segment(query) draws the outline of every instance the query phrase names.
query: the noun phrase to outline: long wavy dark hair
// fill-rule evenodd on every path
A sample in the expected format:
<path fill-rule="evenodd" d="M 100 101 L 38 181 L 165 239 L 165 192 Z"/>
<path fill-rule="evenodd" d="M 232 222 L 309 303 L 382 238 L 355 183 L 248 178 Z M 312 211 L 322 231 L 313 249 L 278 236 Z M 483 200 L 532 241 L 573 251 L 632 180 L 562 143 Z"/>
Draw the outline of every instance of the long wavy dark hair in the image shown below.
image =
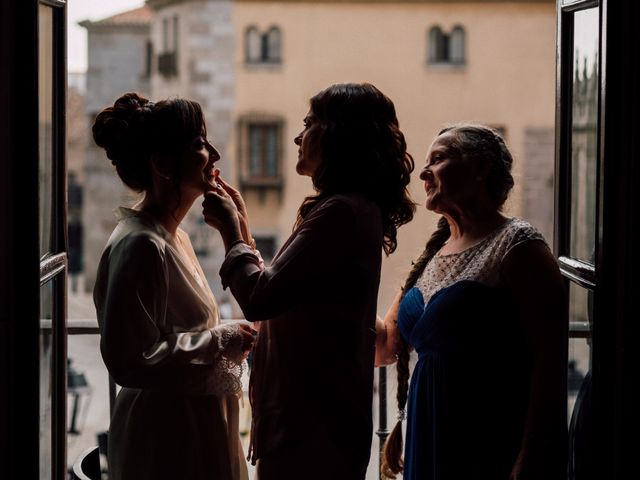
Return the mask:
<path fill-rule="evenodd" d="M 334 84 L 311 98 L 310 109 L 321 128 L 321 161 L 312 178 L 313 184 L 317 194 L 305 198 L 298 212 L 298 224 L 320 202 L 332 195 L 343 193 L 358 193 L 375 202 L 381 210 L 383 230 L 383 247 L 386 254 L 391 254 L 397 248 L 397 228 L 413 219 L 415 207 L 407 189 L 414 166 L 413 158 L 407 151 L 405 138 L 400 129 L 393 102 L 373 85 L 367 83 L 359 84 Z"/>
<path fill-rule="evenodd" d="M 488 173 L 486 181 L 487 192 L 496 209 L 501 210 L 514 183 L 511 171 L 513 159 L 502 137 L 496 130 L 482 125 L 461 124 L 446 127 L 439 132 L 438 136 L 448 132 L 452 134 L 448 145 L 452 154 L 488 165 Z M 398 384 L 396 398 L 400 415 L 396 425 L 385 443 L 382 469 L 384 477 L 393 478 L 403 471 L 402 452 L 403 448 L 402 433 L 402 421 L 407 403 L 410 372 L 409 366 L 410 354 L 409 346 L 399 334 L 396 347 L 397 353 L 397 361 L 396 365 Z M 429 262 L 442 247 L 451 235 L 449 224 L 444 216 L 438 220 L 437 228 L 427 242 L 424 251 L 413 264 L 402 288 L 402 295 L 409 291 L 417 282 Z"/>

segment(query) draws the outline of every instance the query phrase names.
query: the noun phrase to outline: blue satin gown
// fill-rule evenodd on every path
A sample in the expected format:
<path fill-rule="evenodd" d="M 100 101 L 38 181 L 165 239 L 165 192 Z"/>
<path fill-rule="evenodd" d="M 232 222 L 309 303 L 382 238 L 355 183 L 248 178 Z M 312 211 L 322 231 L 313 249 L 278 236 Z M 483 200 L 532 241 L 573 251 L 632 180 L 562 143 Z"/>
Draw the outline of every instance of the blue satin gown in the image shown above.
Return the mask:
<path fill-rule="evenodd" d="M 526 345 L 507 291 L 471 280 L 462 280 L 435 293 L 426 306 L 421 291 L 414 287 L 404 297 L 399 310 L 398 325 L 401 335 L 418 353 L 418 361 L 412 373 L 408 400 L 404 470 L 403 478 L 407 480 L 453 480 L 480 479 L 507 480 L 520 448 L 527 409 L 530 368 Z"/>

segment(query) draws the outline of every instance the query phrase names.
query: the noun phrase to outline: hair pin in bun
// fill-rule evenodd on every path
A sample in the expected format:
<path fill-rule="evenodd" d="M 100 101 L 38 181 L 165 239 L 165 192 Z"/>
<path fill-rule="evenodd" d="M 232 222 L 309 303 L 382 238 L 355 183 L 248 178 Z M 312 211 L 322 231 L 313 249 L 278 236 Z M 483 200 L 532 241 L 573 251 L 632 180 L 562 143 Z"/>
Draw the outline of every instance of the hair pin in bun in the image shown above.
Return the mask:
<path fill-rule="evenodd" d="M 141 106 L 141 108 L 145 113 L 147 112 L 151 113 L 153 109 L 155 106 L 155 102 L 149 101 L 148 102 Z"/>

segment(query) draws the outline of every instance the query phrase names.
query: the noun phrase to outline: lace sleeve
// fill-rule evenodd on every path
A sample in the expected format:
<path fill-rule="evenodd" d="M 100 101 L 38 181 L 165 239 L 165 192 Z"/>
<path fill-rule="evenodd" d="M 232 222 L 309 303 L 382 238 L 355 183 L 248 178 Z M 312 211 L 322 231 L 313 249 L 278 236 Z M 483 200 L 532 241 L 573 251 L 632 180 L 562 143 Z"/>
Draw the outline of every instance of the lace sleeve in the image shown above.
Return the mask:
<path fill-rule="evenodd" d="M 524 220 L 516 219 L 508 229 L 504 244 L 504 252 L 502 256 L 503 260 L 510 253 L 512 249 L 521 244 L 530 241 L 542 241 L 548 248 L 548 244 L 542 234 L 533 226 Z"/>
<path fill-rule="evenodd" d="M 215 393 L 221 396 L 228 395 L 240 395 L 242 390 L 241 378 L 244 370 L 244 364 L 242 346 L 242 336 L 240 332 L 240 326 L 237 324 L 228 324 L 214 327 L 211 331 L 218 348 L 219 353 L 215 367 Z"/>

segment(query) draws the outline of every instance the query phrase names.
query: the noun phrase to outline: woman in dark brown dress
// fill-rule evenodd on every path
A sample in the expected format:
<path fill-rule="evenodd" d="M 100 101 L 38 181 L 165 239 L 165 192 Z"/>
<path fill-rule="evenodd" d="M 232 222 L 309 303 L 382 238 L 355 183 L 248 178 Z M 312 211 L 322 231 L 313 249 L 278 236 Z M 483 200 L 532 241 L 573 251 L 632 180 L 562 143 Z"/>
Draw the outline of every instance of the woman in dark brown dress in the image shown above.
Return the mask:
<path fill-rule="evenodd" d="M 365 477 L 372 437 L 372 396 L 377 299 L 382 251 L 390 255 L 396 248 L 397 227 L 411 220 L 415 209 L 406 189 L 414 165 L 399 127 L 393 102 L 370 84 L 344 84 L 329 87 L 312 98 L 303 131 L 293 140 L 299 147 L 297 173 L 311 177 L 317 194 L 306 198 L 300 207 L 295 229 L 269 267 L 264 267 L 250 246 L 244 204 L 236 191 L 225 185 L 204 197 L 205 219 L 222 233 L 227 252 L 221 271 L 223 285 L 229 286 L 248 320 L 263 321 L 254 352 L 251 391 L 253 409 L 252 460 L 258 460 L 259 479 L 361 479 Z"/>

